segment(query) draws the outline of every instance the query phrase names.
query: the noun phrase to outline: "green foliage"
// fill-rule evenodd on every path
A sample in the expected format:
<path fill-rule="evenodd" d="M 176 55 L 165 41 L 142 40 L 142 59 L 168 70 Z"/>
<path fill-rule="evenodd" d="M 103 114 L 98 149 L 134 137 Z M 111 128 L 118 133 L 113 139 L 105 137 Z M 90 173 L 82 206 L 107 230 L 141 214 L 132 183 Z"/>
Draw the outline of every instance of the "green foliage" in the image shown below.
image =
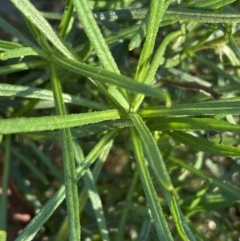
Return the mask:
<path fill-rule="evenodd" d="M 113 1 L 66 0 L 61 14 L 48 7 L 46 12 L 40 11 L 27 0 L 10 0 L 21 14 L 23 22 L 18 26 L 5 18 L 0 18 L 0 27 L 4 31 L 0 39 L 1 79 L 0 87 L 1 111 L 0 128 L 2 157 L 4 162 L 0 208 L 0 240 L 6 240 L 6 231 L 13 223 L 7 223 L 7 207 L 16 207 L 8 199 L 8 185 L 14 197 L 17 192 L 28 208 L 23 210 L 31 216 L 31 221 L 24 227 L 18 224 L 17 229 L 22 231 L 15 239 L 24 241 L 47 236 L 51 240 L 126 240 L 238 240 L 240 227 L 238 222 L 240 194 L 237 188 L 239 180 L 239 152 L 240 76 L 239 27 L 240 15 L 235 1 L 205 0 L 193 1 L 157 0 L 149 2 L 129 0 Z"/>

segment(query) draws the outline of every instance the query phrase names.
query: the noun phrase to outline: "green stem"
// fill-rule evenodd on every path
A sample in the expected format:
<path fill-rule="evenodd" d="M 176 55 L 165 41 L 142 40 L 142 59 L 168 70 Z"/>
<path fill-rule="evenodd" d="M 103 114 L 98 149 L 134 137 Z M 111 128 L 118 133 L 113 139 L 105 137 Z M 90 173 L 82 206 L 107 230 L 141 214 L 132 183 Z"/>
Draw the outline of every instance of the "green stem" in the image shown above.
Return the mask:
<path fill-rule="evenodd" d="M 79 212 L 78 197 L 77 176 L 75 163 L 73 146 L 71 132 L 69 128 L 65 128 L 60 130 L 61 141 L 62 145 L 63 159 L 64 174 L 64 178 L 66 197 L 67 208 L 69 233 L 70 240 L 76 241 L 80 240 L 80 221 Z M 61 85 L 54 65 L 50 65 L 52 85 L 53 89 L 55 103 L 56 107 L 56 111 L 58 115 L 66 115 L 66 111 L 62 95 Z"/>

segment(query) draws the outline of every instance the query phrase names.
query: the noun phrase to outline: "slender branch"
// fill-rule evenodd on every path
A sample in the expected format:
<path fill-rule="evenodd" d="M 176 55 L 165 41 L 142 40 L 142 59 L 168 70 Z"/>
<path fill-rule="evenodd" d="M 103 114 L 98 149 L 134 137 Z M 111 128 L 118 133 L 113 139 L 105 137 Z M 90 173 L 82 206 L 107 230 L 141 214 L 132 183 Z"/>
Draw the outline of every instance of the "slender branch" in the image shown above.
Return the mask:
<path fill-rule="evenodd" d="M 205 86 L 195 82 L 179 82 L 171 80 L 165 79 L 166 78 L 161 78 L 161 81 L 162 83 L 174 86 L 187 89 L 200 90 L 202 90 L 208 93 L 215 99 L 220 99 L 223 95 L 215 91 L 211 88 Z"/>

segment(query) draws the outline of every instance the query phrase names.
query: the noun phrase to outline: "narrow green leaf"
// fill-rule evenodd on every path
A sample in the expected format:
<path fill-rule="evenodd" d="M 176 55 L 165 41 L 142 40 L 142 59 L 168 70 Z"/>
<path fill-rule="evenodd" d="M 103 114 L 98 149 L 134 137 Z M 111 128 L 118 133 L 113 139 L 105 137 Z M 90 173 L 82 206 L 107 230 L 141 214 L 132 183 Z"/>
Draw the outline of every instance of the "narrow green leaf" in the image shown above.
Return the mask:
<path fill-rule="evenodd" d="M 8 41 L 0 40 L 0 50 L 2 51 L 6 51 L 17 48 L 21 48 L 24 46 L 20 44 L 19 43 L 13 42 Z"/>
<path fill-rule="evenodd" d="M 130 211 L 134 212 L 140 216 L 147 217 L 149 217 L 149 210 L 147 206 L 139 205 L 141 204 L 137 203 L 124 201 L 122 202 L 120 202 L 119 205 L 120 207 L 124 207 Z"/>
<path fill-rule="evenodd" d="M 214 63 L 210 61 L 209 61 L 206 59 L 204 57 L 195 55 L 194 58 L 198 60 L 200 62 L 207 66 L 207 67 L 212 69 L 213 71 L 221 76 L 234 82 L 238 84 L 240 84 L 240 79 L 235 77 L 229 73 L 228 73 L 222 69 L 220 68 Z"/>
<path fill-rule="evenodd" d="M 210 101 L 202 102 L 187 104 L 178 104 L 168 108 L 160 106 L 156 107 L 152 107 L 144 108 L 138 111 L 138 114 L 142 117 L 166 116 L 179 116 L 192 115 L 190 116 L 197 115 L 213 115 L 222 114 L 220 115 L 236 114 L 236 115 L 240 114 L 240 99 L 239 97 L 235 97 L 233 98 L 226 99 L 222 99 L 215 101 Z"/>
<path fill-rule="evenodd" d="M 64 59 L 54 56 L 54 61 L 60 66 L 68 70 L 88 77 L 98 81 L 102 83 L 108 83 L 133 92 L 139 92 L 149 96 L 154 97 L 165 100 L 167 103 L 167 105 L 170 105 L 170 98 L 165 91 L 159 90 L 161 89 L 156 89 L 152 87 L 138 82 L 131 78 L 113 73 L 99 68 L 94 67 L 75 61 L 67 59 Z"/>
<path fill-rule="evenodd" d="M 155 55 L 154 56 L 149 68 L 147 75 L 144 81 L 144 83 L 149 85 L 152 84 L 155 75 L 160 65 L 161 66 L 163 64 L 164 60 L 165 60 L 163 56 L 164 56 L 167 46 L 170 42 L 181 34 L 181 31 L 176 31 L 166 36 L 158 48 Z M 137 110 L 141 104 L 144 97 L 144 95 L 137 95 L 133 101 L 132 106 L 133 112 Z"/>
<path fill-rule="evenodd" d="M 79 240 L 81 236 L 80 218 L 79 213 L 78 194 L 77 175 L 74 156 L 73 143 L 71 132 L 69 128 L 64 128 L 60 130 L 60 138 L 62 146 L 63 161 L 64 177 L 64 182 L 65 188 L 67 209 L 68 227 L 69 236 L 70 240 Z M 54 97 L 56 113 L 61 116 L 65 116 L 67 112 L 64 103 L 62 95 L 62 91 L 59 77 L 57 73 L 56 67 L 52 64 L 50 66 L 50 74 Z"/>
<path fill-rule="evenodd" d="M 109 130 L 113 130 L 117 129 L 119 130 L 126 127 L 134 125 L 130 119 L 118 119 L 120 120 L 112 121 L 106 121 L 101 123 L 86 125 L 88 126 L 79 127 L 72 129 L 72 134 L 73 132 L 74 137 L 81 137 L 88 136 Z"/>
<path fill-rule="evenodd" d="M 0 96 L 12 96 L 19 97 L 32 98 L 42 100 L 49 100 L 53 101 L 54 100 L 53 96 L 53 92 L 50 90 L 37 88 L 26 86 L 15 85 L 5 84 L 0 84 Z M 64 103 L 69 103 L 84 106 L 95 109 L 106 109 L 108 108 L 104 104 L 92 101 L 88 99 L 83 98 L 72 95 L 66 94 L 62 94 Z"/>
<path fill-rule="evenodd" d="M 136 34 L 132 37 L 130 42 L 128 46 L 128 48 L 130 51 L 140 46 L 141 42 L 145 37 L 147 29 L 147 25 L 149 18 L 149 9 L 145 16 L 139 27 L 139 28 Z"/>
<path fill-rule="evenodd" d="M 91 164 L 93 163 L 103 150 L 107 150 L 103 148 L 105 147 L 106 149 L 106 145 L 110 143 L 118 133 L 119 132 L 115 130 L 113 131 L 109 131 L 95 146 L 89 154 L 85 159 L 81 166 L 80 165 L 77 169 L 78 176 L 78 180 L 82 177 L 87 169 L 90 168 Z M 110 145 L 111 147 L 112 143 L 112 141 Z M 105 143 L 105 145 L 102 144 Z"/>
<path fill-rule="evenodd" d="M 144 82 L 145 77 L 146 77 L 150 62 L 150 60 L 154 47 L 159 25 L 163 17 L 166 10 L 171 2 L 170 0 L 156 0 L 151 2 L 149 10 L 149 16 L 147 16 L 148 21 L 147 22 L 147 26 L 146 39 L 143 46 L 137 68 L 137 70 L 134 78 L 141 82 Z"/>
<path fill-rule="evenodd" d="M 138 238 L 138 241 L 148 240 L 150 239 L 149 235 L 150 237 L 152 222 L 151 224 L 151 220 L 148 216 L 146 219 L 145 217 L 142 223 Z"/>
<path fill-rule="evenodd" d="M 210 180 L 206 180 L 202 185 L 197 193 L 190 206 L 190 209 L 194 209 L 194 207 L 196 207 L 204 196 L 207 195 L 207 191 L 211 183 L 211 181 Z"/>
<path fill-rule="evenodd" d="M 124 231 L 126 227 L 128 216 L 129 218 L 129 209 L 126 207 L 124 207 L 121 213 L 121 214 L 118 226 L 118 232 L 116 235 L 115 241 L 122 241 L 124 238 Z M 127 198 L 126 196 L 125 202 L 130 202 L 134 196 L 135 190 L 139 181 L 139 175 L 136 169 L 134 172 L 130 186 L 128 189 Z"/>
<path fill-rule="evenodd" d="M 5 142 L 4 163 L 2 172 L 1 185 L 0 205 L 0 236 L 1 234 L 0 239 L 1 240 L 5 241 L 6 235 L 5 231 L 7 230 L 7 220 L 8 200 L 8 189 L 10 169 L 11 153 L 11 145 L 12 147 L 11 137 L 9 134 L 7 137 L 6 135 L 4 142 Z"/>
<path fill-rule="evenodd" d="M 193 82 L 210 88 L 212 85 L 211 83 L 201 78 L 187 72 L 177 68 L 170 68 L 172 69 L 168 69 L 168 72 L 175 76 L 177 78 L 181 77 L 182 82 L 185 82 L 183 81 L 190 83 L 188 82 Z"/>
<path fill-rule="evenodd" d="M 210 1 L 206 0 L 202 0 L 200 1 L 199 1 L 189 5 L 190 7 L 197 8 L 201 8 L 214 9 L 218 9 L 222 7 L 231 3 L 235 2 L 237 0 L 212 0 Z"/>
<path fill-rule="evenodd" d="M 39 157 L 40 160 L 46 168 L 48 168 L 50 173 L 61 183 L 63 183 L 63 174 L 54 164 L 42 151 L 41 149 L 40 151 L 38 147 L 33 141 L 29 140 L 28 139 L 28 144 L 31 149 L 33 150 L 37 157 Z"/>
<path fill-rule="evenodd" d="M 3 134 L 17 133 L 28 132 L 38 131 L 51 130 L 74 127 L 82 125 L 86 125 L 94 123 L 98 123 L 103 121 L 110 120 L 118 119 L 120 118 L 119 114 L 117 110 L 109 110 L 105 111 L 101 111 L 89 113 L 77 114 L 73 115 L 57 116 L 38 117 L 26 118 L 22 118 L 4 119 L 0 120 L 0 133 Z"/>
<path fill-rule="evenodd" d="M 165 218 L 161 207 L 159 201 L 158 203 L 157 195 L 155 190 L 149 173 L 146 165 L 146 161 L 143 152 L 142 146 L 139 135 L 138 134 L 134 127 L 130 127 L 130 134 L 133 150 L 136 158 L 138 170 L 143 187 L 149 207 L 151 211 L 151 215 L 153 219 L 155 227 L 157 231 L 159 239 L 161 240 L 165 240 L 169 241 L 173 240 L 172 236 Z"/>
<path fill-rule="evenodd" d="M 45 204 L 34 217 L 22 231 L 15 240 L 16 241 L 31 241 L 44 224 L 49 218 L 58 206 L 61 204 L 65 197 L 65 189 L 63 184 Z"/>
<path fill-rule="evenodd" d="M 232 124 L 226 121 L 214 119 L 212 118 L 201 118 L 181 117 L 177 117 L 179 118 L 173 117 L 167 117 L 163 118 L 155 118 L 147 123 L 148 127 L 152 130 L 166 131 L 175 130 L 208 130 L 223 131 L 227 131 L 231 132 L 240 133 L 240 126 Z"/>
<path fill-rule="evenodd" d="M 44 66 L 46 66 L 47 62 L 44 60 L 35 60 L 33 61 L 23 62 L 15 64 L 13 64 L 6 66 L 0 67 L 0 75 L 5 75 L 11 73 L 17 72 L 30 69 L 36 68 Z"/>
<path fill-rule="evenodd" d="M 13 58 L 18 58 L 28 56 L 36 56 L 45 54 L 43 52 L 38 50 L 39 49 L 35 49 L 28 47 L 24 47 L 22 48 L 18 48 L 10 50 L 0 54 L 0 58 L 1 60 L 5 60 Z"/>
<path fill-rule="evenodd" d="M 179 235 L 185 240 L 192 240 L 187 237 L 191 237 L 191 232 L 188 227 L 183 217 L 180 209 L 177 204 L 174 196 L 168 192 L 165 190 L 172 190 L 173 189 L 170 178 L 168 174 L 164 163 L 162 159 L 161 154 L 153 137 L 149 130 L 146 127 L 143 121 L 135 114 L 130 114 L 131 119 L 133 120 L 134 124 L 138 131 L 147 154 L 148 159 L 150 166 L 152 169 L 156 179 L 160 183 L 160 187 L 166 189 L 161 191 L 166 195 L 170 196 L 168 204 L 169 204 L 170 208 L 175 220 Z M 167 182 L 168 186 L 166 188 L 166 184 L 163 182 Z M 169 188 L 169 184 L 170 186 L 172 188 Z"/>
<path fill-rule="evenodd" d="M 171 198 L 171 212 L 174 217 L 175 223 L 179 234 L 184 241 L 190 241 L 190 240 L 185 232 L 182 221 L 181 217 L 181 213 L 179 212 L 179 208 L 178 204 L 174 195 L 172 193 Z"/>
<path fill-rule="evenodd" d="M 232 34 L 233 33 L 228 33 L 228 37 L 230 45 L 234 53 L 240 62 L 240 51 L 238 46 Z"/>
<path fill-rule="evenodd" d="M 163 187 L 159 182 L 159 186 L 165 198 L 167 204 L 170 210 L 177 227 L 177 230 L 179 234 L 182 238 L 187 240 L 196 241 L 196 240 L 189 226 L 189 224 L 186 219 L 182 212 L 180 207 L 180 203 L 176 201 L 176 199 L 173 192 L 170 192 L 163 188 Z"/>
<path fill-rule="evenodd" d="M 65 6 L 63 14 L 60 17 L 61 22 L 60 22 L 58 31 L 60 36 L 64 38 L 65 38 L 70 31 L 70 30 L 73 26 L 72 25 L 74 20 L 73 15 L 74 8 L 73 3 L 72 1 L 68 0 L 66 1 L 65 2 Z"/>
<path fill-rule="evenodd" d="M 116 63 L 103 36 L 99 28 L 92 12 L 89 6 L 89 1 L 85 0 L 77 1 L 79 0 L 73 0 L 73 4 L 74 6 L 80 21 L 83 26 L 84 30 L 90 41 L 104 69 L 105 69 L 111 72 L 113 72 L 117 74 L 121 74 Z M 121 98 L 123 101 L 119 102 L 118 99 L 116 99 L 121 106 L 126 110 L 129 110 L 129 108 L 125 109 L 125 105 L 127 102 L 124 98 L 128 99 L 128 95 L 126 91 L 122 89 L 121 93 L 123 94 Z M 111 97 L 115 99 L 115 94 L 110 93 Z M 115 92 L 115 93 L 120 91 L 116 87 Z M 117 95 L 118 97 L 122 94 L 120 93 L 118 93 Z"/>
<path fill-rule="evenodd" d="M 91 10 L 89 6 L 89 2 L 85 0 L 77 1 L 79 0 L 73 0 L 73 3 L 77 13 L 82 25 L 83 25 L 85 32 L 92 44 L 96 53 L 100 60 L 102 65 L 103 65 L 104 69 L 111 71 L 111 72 L 120 73 L 116 64 L 112 56 L 108 46 L 106 43 L 98 26 Z"/>
<path fill-rule="evenodd" d="M 94 182 L 94 180 L 90 170 L 87 170 L 83 178 L 85 186 L 86 186 L 88 193 L 88 195 L 91 201 L 92 205 L 96 218 L 98 224 L 99 230 L 101 234 L 102 240 L 106 241 L 110 241 L 108 229 L 107 227 L 105 218 L 102 204 L 101 199 L 96 186 Z"/>
<path fill-rule="evenodd" d="M 163 63 L 165 59 L 164 60 L 164 55 L 166 51 L 168 45 L 174 40 L 182 34 L 182 31 L 176 31 L 167 35 L 163 40 L 157 49 L 150 66 L 148 73 L 144 82 L 144 83 L 149 84 L 151 84 L 158 69 Z"/>
<path fill-rule="evenodd" d="M 35 176 L 39 181 L 46 185 L 49 185 L 49 182 L 45 174 L 39 170 L 39 169 L 36 164 L 31 161 L 29 156 L 24 155 L 18 151 L 17 151 L 14 149 L 12 149 L 12 154 L 20 160 Z"/>
<path fill-rule="evenodd" d="M 108 88 L 108 92 L 113 96 L 114 96 L 114 97 L 120 105 L 124 108 L 126 112 L 128 112 L 130 108 L 129 105 L 129 104 L 126 100 L 121 93 L 122 92 L 119 92 L 115 86 L 112 86 Z"/>
<path fill-rule="evenodd" d="M 18 237 L 17 236 L 16 241 L 31 241 L 38 231 L 39 231 L 55 210 L 61 204 L 65 197 L 65 188 L 63 184 L 45 204 L 29 223 L 22 231 Z M 113 139 L 116 134 L 116 132 L 108 132 L 95 146 L 87 156 L 84 161 L 82 166 L 77 169 L 78 175 L 78 180 L 83 176 L 85 172 L 96 159 L 102 151 L 107 144 Z"/>
<path fill-rule="evenodd" d="M 30 47 L 36 47 L 36 45 L 27 38 L 17 29 L 12 25 L 6 21 L 2 18 L 0 16 L 0 26 L 5 30 L 10 33 L 15 37 L 19 39 L 22 43 Z M 17 44 L 16 42 L 15 44 Z"/>
<path fill-rule="evenodd" d="M 141 138 L 142 143 L 146 152 L 150 166 L 152 170 L 155 175 L 155 178 L 158 179 L 162 186 L 167 190 L 173 190 L 173 187 L 164 162 L 160 151 L 154 138 L 149 130 L 139 115 L 135 114 L 130 114 L 130 118 L 131 118 Z"/>
<path fill-rule="evenodd" d="M 177 7 L 179 8 L 171 8 L 168 12 L 165 19 L 172 19 L 180 21 L 191 21 L 195 22 L 212 23 L 235 23 L 239 22 L 239 18 L 240 18 L 239 14 L 214 12 L 199 9 L 187 8 L 181 8 Z"/>
<path fill-rule="evenodd" d="M 112 140 L 104 146 L 101 152 L 101 153 L 94 164 L 94 166 L 91 170 L 91 172 L 94 178 L 94 182 L 96 182 L 101 172 L 102 168 L 103 165 L 107 158 L 113 144 L 113 140 Z M 85 158 L 83 152 L 83 151 L 78 142 L 75 139 L 74 146 L 75 158 L 77 165 L 81 166 L 83 163 Z M 67 240 L 68 238 L 68 234 L 67 229 L 68 225 L 66 217 L 65 219 L 62 223 L 56 236 L 55 237 L 56 240 Z M 88 197 L 86 188 L 82 188 L 81 192 L 79 195 L 79 209 L 80 213 L 81 213 L 85 206 L 88 200 Z M 83 167 L 84 169 L 84 164 Z"/>
<path fill-rule="evenodd" d="M 239 14 L 237 14 L 230 12 L 217 12 L 209 11 L 201 9 L 197 9 L 184 7 L 176 7 L 170 6 L 166 11 L 163 18 L 165 21 L 171 20 L 175 22 L 180 21 L 190 21 L 194 22 L 213 23 L 238 23 L 240 18 Z M 148 10 L 143 8 L 139 8 L 135 9 L 116 10 L 112 11 L 95 13 L 96 18 L 100 20 L 105 20 L 114 21 L 120 19 L 144 19 L 145 16 Z M 210 3 L 210 1 L 207 2 Z M 233 1 L 235 0 L 230 0 Z"/>
<path fill-rule="evenodd" d="M 125 39 L 131 37 L 137 30 L 138 26 L 137 24 L 132 26 L 131 26 L 121 29 L 117 32 L 112 33 L 107 36 L 105 36 L 105 39 L 108 44 L 108 45 L 119 42 L 120 41 L 123 39 Z M 86 59 L 91 53 L 91 49 L 90 42 L 86 42 L 88 43 L 82 44 L 74 48 L 75 53 L 76 52 L 80 52 L 79 54 L 82 59 Z"/>
<path fill-rule="evenodd" d="M 240 156 L 240 150 L 238 147 L 228 146 L 226 145 L 213 143 L 205 139 L 196 137 L 187 133 L 182 132 L 178 131 L 173 131 L 175 132 L 170 132 L 169 135 L 180 142 L 193 148 L 194 149 L 205 152 L 210 153 L 216 155 L 229 157 Z"/>
<path fill-rule="evenodd" d="M 55 48 L 59 50 L 62 54 L 71 59 L 74 59 L 75 57 L 71 52 L 67 46 L 67 45 L 61 38 L 57 33 L 44 18 L 31 2 L 27 0 L 20 0 L 22 1 L 15 0 L 11 0 L 11 1 L 22 14 L 38 29 L 39 29 L 42 34 L 52 43 Z"/>
<path fill-rule="evenodd" d="M 199 203 L 197 207 L 198 209 L 210 211 L 215 210 L 223 209 L 235 204 L 239 201 L 239 200 L 234 197 L 230 195 L 227 195 L 223 192 L 219 193 L 204 193 L 206 194 L 202 196 Z M 194 208 L 193 211 L 195 208 L 194 206 Z M 193 200 L 194 202 L 194 199 Z"/>
<path fill-rule="evenodd" d="M 214 178 L 209 177 L 206 173 L 202 171 L 197 169 L 191 165 L 189 164 L 184 160 L 179 159 L 172 156 L 168 156 L 170 157 L 168 159 L 172 162 L 188 170 L 192 173 L 206 180 L 210 180 L 216 187 L 218 187 L 223 191 L 232 197 L 236 199 L 234 200 L 240 200 L 240 194 L 238 189 L 228 183 L 224 182 L 221 180 Z"/>
<path fill-rule="evenodd" d="M 69 226 L 68 225 L 69 236 L 70 240 L 79 240 L 81 236 L 81 230 L 79 212 L 78 194 L 77 177 L 74 155 L 72 140 L 71 132 L 69 128 L 65 128 L 61 130 L 61 138 L 63 158 L 64 174 L 64 180 L 65 190 L 67 209 L 68 220 Z"/>

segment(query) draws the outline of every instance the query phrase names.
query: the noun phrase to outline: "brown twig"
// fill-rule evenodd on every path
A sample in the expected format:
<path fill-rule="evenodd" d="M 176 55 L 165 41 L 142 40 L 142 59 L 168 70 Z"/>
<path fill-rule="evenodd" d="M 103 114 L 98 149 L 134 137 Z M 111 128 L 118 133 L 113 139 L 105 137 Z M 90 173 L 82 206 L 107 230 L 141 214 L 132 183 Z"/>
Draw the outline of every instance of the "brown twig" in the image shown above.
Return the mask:
<path fill-rule="evenodd" d="M 165 84 L 166 84 L 178 87 L 188 89 L 198 90 L 202 90 L 208 93 L 215 99 L 220 99 L 223 95 L 219 93 L 208 87 L 207 87 L 195 82 L 179 82 L 172 80 L 167 79 L 165 78 L 161 78 L 161 82 Z"/>

